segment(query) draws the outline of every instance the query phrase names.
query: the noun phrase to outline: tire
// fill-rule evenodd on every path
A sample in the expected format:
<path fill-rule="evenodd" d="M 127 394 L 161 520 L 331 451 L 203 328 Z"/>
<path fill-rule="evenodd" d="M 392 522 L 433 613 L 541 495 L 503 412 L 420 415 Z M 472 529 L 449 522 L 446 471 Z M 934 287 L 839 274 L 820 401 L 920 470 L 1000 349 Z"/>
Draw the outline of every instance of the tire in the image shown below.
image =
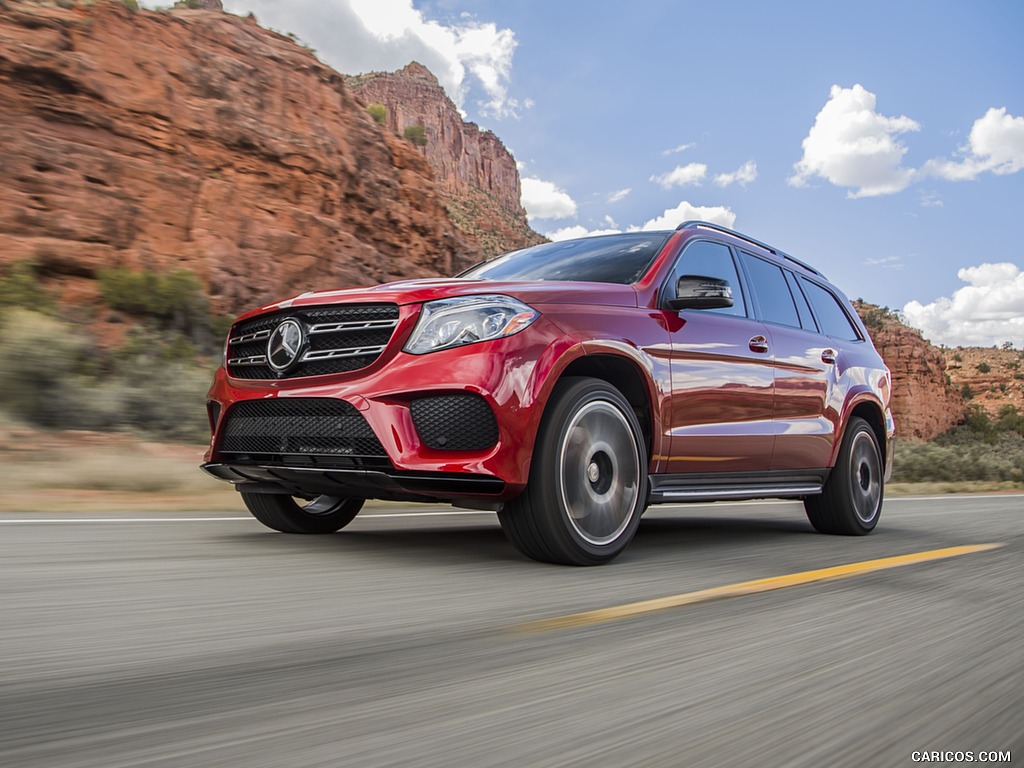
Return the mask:
<path fill-rule="evenodd" d="M 544 562 L 582 566 L 602 564 L 619 555 L 634 536 L 646 504 L 648 482 L 646 448 L 639 423 L 631 406 L 617 390 L 601 380 L 589 378 L 568 378 L 557 382 L 543 417 L 535 446 L 527 488 L 520 496 L 506 503 L 497 514 L 503 531 L 516 548 L 529 558 Z"/>
<path fill-rule="evenodd" d="M 357 515 L 364 503 L 364 499 L 321 495 L 306 503 L 300 504 L 290 496 L 281 494 L 262 494 L 241 492 L 242 500 L 254 517 L 266 526 L 279 532 L 297 534 L 323 534 L 334 533 L 349 524 Z"/>
<path fill-rule="evenodd" d="M 821 533 L 844 535 L 866 535 L 874 529 L 880 516 L 884 493 L 884 468 L 876 436 L 867 422 L 858 417 L 853 417 L 847 428 L 836 464 L 830 475 L 821 495 L 806 498 L 804 502 L 806 513 L 813 527 Z"/>

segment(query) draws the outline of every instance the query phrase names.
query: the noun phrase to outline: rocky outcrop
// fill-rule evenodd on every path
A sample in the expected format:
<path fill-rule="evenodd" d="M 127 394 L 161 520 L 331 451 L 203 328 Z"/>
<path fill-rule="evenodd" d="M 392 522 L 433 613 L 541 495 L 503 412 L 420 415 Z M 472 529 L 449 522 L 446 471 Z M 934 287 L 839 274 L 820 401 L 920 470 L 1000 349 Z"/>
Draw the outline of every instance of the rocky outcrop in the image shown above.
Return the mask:
<path fill-rule="evenodd" d="M 345 78 L 346 82 L 358 99 L 366 106 L 380 105 L 385 108 L 384 127 L 400 136 L 413 126 L 422 127 L 426 140 L 421 150 L 435 172 L 451 213 L 460 227 L 481 239 L 484 251 L 491 254 L 529 243 L 543 242 L 543 238 L 529 228 L 521 201 L 520 179 L 515 160 L 496 135 L 464 120 L 433 74 L 421 64 L 414 62 L 394 73 L 378 72 Z"/>
<path fill-rule="evenodd" d="M 863 302 L 856 302 L 855 307 L 865 321 L 875 346 L 892 373 L 893 391 L 891 405 L 899 439 L 929 440 L 947 431 L 964 419 L 965 405 L 960 393 L 946 377 L 947 354 L 923 338 L 920 332 L 903 324 L 894 313 Z"/>
<path fill-rule="evenodd" d="M 946 370 L 955 388 L 962 393 L 968 405 L 980 407 L 992 417 L 998 417 L 1001 410 L 1009 405 L 1024 413 L 1024 351 L 1010 348 L 959 347 L 945 350 Z"/>
<path fill-rule="evenodd" d="M 348 287 L 393 279 L 450 274 L 481 258 L 480 242 L 463 234 L 451 219 L 427 159 L 414 145 L 374 122 L 336 73 L 291 39 L 259 27 L 254 20 L 212 11 L 133 12 L 117 1 L 65 8 L 6 1 L 0 10 L 0 264 L 34 259 L 68 302 L 84 303 L 96 295 L 94 276 L 101 267 L 193 270 L 207 285 L 217 311 L 233 312 L 308 288 Z M 481 172 L 496 188 L 519 186 L 507 177 L 508 169 L 483 162 L 493 139 L 480 139 Z"/>

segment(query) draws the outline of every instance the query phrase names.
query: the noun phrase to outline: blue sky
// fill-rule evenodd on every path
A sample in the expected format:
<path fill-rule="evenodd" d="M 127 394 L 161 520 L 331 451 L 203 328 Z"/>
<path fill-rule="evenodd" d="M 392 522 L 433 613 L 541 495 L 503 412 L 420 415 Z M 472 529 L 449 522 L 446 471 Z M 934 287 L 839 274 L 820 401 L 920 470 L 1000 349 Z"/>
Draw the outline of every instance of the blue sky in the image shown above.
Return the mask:
<path fill-rule="evenodd" d="M 520 0 L 225 0 L 228 11 L 254 12 L 263 25 L 297 34 L 327 63 L 345 73 L 397 69 L 415 58 L 431 68 L 467 117 L 499 135 L 519 161 L 531 226 L 549 236 L 657 225 L 699 215 L 727 224 L 813 263 L 849 295 L 900 310 L 935 343 L 992 345 L 1009 341 L 1024 349 L 1024 4 L 1017 2 L 701 3 L 636 0 L 630 3 Z"/>

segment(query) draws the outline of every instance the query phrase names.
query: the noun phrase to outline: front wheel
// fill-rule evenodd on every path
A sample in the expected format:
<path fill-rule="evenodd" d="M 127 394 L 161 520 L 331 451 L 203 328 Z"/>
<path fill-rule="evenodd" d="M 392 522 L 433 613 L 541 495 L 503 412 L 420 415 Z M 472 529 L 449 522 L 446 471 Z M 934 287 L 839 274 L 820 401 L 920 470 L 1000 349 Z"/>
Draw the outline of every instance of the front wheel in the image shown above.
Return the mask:
<path fill-rule="evenodd" d="M 808 518 L 815 529 L 823 533 L 845 535 L 866 535 L 874 529 L 880 516 L 884 492 L 884 469 L 877 439 L 869 424 L 859 417 L 853 417 L 847 427 L 836 465 L 824 487 L 822 494 L 805 499 L 805 508 Z"/>
<path fill-rule="evenodd" d="M 502 528 L 514 545 L 526 556 L 540 561 L 571 565 L 593 565 L 607 562 L 619 554 L 634 536 L 647 499 L 647 461 L 645 444 L 636 415 L 622 394 L 602 380 L 587 378 L 568 378 L 556 384 L 538 434 L 527 489 L 520 496 L 505 504 L 498 514 Z"/>
<path fill-rule="evenodd" d="M 284 494 L 261 494 L 242 491 L 241 495 L 244 503 L 254 517 L 267 527 L 284 533 L 305 534 L 324 534 L 336 532 L 351 522 L 363 506 L 364 499 L 321 495 L 310 501 L 301 503 L 292 497 Z"/>

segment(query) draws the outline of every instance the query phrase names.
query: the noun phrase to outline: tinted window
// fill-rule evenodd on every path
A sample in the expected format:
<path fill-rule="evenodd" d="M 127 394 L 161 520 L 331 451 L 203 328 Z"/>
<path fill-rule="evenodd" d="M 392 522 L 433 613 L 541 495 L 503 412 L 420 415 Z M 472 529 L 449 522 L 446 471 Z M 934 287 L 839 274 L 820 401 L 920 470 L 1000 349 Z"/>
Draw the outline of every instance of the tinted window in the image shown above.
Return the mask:
<path fill-rule="evenodd" d="M 757 299 L 763 321 L 795 327 L 801 327 L 797 310 L 783 271 L 780 267 L 744 252 L 743 256 Z"/>
<path fill-rule="evenodd" d="M 843 309 L 838 298 L 821 286 L 800 277 L 799 281 L 807 296 L 813 308 L 822 332 L 834 338 L 849 340 L 859 340 L 859 334 Z"/>
<path fill-rule="evenodd" d="M 698 241 L 687 246 L 678 261 L 667 289 L 669 295 L 674 297 L 678 278 L 683 275 L 694 275 L 727 280 L 732 289 L 733 307 L 713 310 L 700 310 L 742 316 L 746 315 L 744 301 L 739 276 L 730 250 L 727 246 L 707 241 Z"/>
<path fill-rule="evenodd" d="M 786 270 L 784 270 L 792 295 L 796 302 L 802 328 L 814 332 L 818 331 L 809 306 L 806 299 L 797 282 L 794 274 Z"/>
<path fill-rule="evenodd" d="M 665 243 L 669 235 L 661 233 L 630 233 L 542 244 L 500 256 L 490 261 L 477 265 L 462 273 L 460 277 L 500 280 L 556 280 L 600 282 L 629 284 L 639 279 Z"/>

